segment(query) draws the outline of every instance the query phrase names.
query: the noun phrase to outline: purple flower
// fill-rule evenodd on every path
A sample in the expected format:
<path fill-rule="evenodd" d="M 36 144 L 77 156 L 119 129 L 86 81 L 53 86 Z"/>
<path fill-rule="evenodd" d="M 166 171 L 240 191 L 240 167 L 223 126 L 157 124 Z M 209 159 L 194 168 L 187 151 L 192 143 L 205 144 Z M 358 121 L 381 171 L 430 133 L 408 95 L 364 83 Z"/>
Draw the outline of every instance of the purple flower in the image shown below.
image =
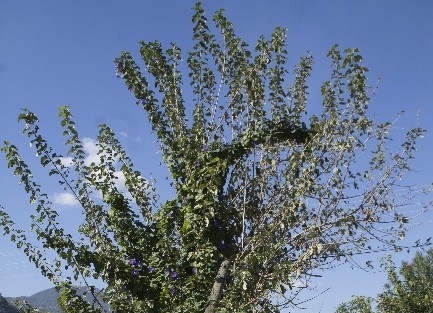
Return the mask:
<path fill-rule="evenodd" d="M 213 219 L 212 218 L 211 223 L 214 228 L 219 228 L 219 225 L 217 221 L 215 220 L 217 219 Z"/>
<path fill-rule="evenodd" d="M 150 266 L 148 270 L 149 270 L 149 273 L 153 273 L 155 270 L 155 268 L 154 267 Z"/>
<path fill-rule="evenodd" d="M 208 151 L 208 145 L 203 145 L 203 151 Z"/>
<path fill-rule="evenodd" d="M 134 276 L 138 276 L 139 272 L 137 269 L 133 269 L 131 272 L 131 275 Z"/>
<path fill-rule="evenodd" d="M 196 161 L 195 163 L 195 167 L 198 168 L 201 166 L 201 162 L 200 161 Z"/>
<path fill-rule="evenodd" d="M 139 265 L 138 261 L 134 258 L 129 260 L 129 264 L 133 266 L 138 266 Z"/>
<path fill-rule="evenodd" d="M 226 249 L 226 247 L 224 241 L 220 241 L 219 243 L 218 241 L 217 247 L 219 251 L 222 251 Z"/>
<path fill-rule="evenodd" d="M 195 267 L 194 266 L 191 270 L 192 274 L 195 275 L 197 274 L 197 268 Z"/>
<path fill-rule="evenodd" d="M 175 271 L 173 271 L 172 273 L 171 271 L 170 277 L 174 279 L 176 279 L 178 275 L 179 274 Z"/>
<path fill-rule="evenodd" d="M 175 292 L 176 291 L 174 287 L 170 287 L 169 292 L 172 296 Z"/>
<path fill-rule="evenodd" d="M 258 142 L 256 141 L 252 141 L 253 148 L 254 146 L 255 148 L 258 144 Z"/>

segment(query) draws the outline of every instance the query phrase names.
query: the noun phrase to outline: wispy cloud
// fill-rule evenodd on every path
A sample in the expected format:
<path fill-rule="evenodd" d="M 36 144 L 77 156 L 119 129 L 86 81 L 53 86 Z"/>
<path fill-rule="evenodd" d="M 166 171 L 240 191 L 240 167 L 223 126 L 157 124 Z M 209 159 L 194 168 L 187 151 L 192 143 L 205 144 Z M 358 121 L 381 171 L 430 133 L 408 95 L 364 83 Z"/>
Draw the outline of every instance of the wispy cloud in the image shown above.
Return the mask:
<path fill-rule="evenodd" d="M 53 203 L 58 205 L 69 206 L 74 206 L 79 204 L 79 203 L 73 194 L 65 192 L 61 192 L 63 193 L 55 193 L 53 199 Z"/>
<path fill-rule="evenodd" d="M 119 132 L 119 135 L 124 137 L 130 140 L 135 142 L 139 142 L 141 141 L 141 137 L 139 136 L 135 136 L 131 137 L 128 133 L 124 132 Z"/>

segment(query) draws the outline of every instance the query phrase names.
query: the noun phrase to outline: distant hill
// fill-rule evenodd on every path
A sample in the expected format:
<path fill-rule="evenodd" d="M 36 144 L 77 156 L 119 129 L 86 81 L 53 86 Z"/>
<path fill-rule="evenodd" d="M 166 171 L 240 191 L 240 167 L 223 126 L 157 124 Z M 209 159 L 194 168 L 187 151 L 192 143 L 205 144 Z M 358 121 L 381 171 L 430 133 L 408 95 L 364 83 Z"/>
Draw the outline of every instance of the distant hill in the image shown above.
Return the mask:
<path fill-rule="evenodd" d="M 19 313 L 19 310 L 8 302 L 7 300 L 0 295 L 0 313 Z"/>
<path fill-rule="evenodd" d="M 0 313 L 15 313 L 20 312 L 14 308 L 11 304 L 16 300 L 25 301 L 29 303 L 33 307 L 39 309 L 41 313 L 63 313 L 57 303 L 57 301 L 59 294 L 55 288 L 51 288 L 40 292 L 28 297 L 10 297 L 2 298 L 7 300 L 11 306 L 16 310 L 14 311 L 3 311 L 0 305 Z M 85 289 L 86 288 L 82 288 L 78 291 L 78 295 L 84 293 Z"/>
<path fill-rule="evenodd" d="M 23 296 L 19 297 L 9 297 L 5 298 L 12 304 L 15 300 L 25 301 L 29 303 L 32 307 L 37 308 L 42 312 L 58 313 L 62 313 L 57 303 L 57 299 L 59 296 L 59 294 L 54 287 L 40 292 L 28 297 Z"/>

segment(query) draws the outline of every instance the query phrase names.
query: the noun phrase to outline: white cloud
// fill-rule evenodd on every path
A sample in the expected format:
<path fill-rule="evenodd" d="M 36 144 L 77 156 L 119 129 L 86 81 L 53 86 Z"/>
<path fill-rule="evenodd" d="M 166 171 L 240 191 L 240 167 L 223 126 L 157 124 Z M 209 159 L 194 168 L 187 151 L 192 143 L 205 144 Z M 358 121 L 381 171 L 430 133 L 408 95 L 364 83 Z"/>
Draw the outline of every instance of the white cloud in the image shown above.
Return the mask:
<path fill-rule="evenodd" d="M 72 157 L 60 157 L 59 160 L 60 160 L 62 165 L 68 167 L 72 166 L 73 162 L 72 164 Z"/>
<path fill-rule="evenodd" d="M 84 164 L 88 166 L 92 163 L 99 164 L 100 162 L 100 157 L 98 154 L 99 149 L 97 145 L 97 140 L 90 138 L 86 137 L 82 139 L 83 149 L 84 153 L 85 151 L 86 156 L 84 160 Z M 79 204 L 72 194 L 64 192 L 65 193 L 55 193 L 53 203 L 60 205 L 70 206 Z M 122 171 L 115 171 L 113 176 L 117 177 L 113 181 L 116 188 L 128 198 L 132 198 L 131 194 L 127 190 L 125 184 L 125 177 Z M 63 157 L 59 158 L 64 166 L 68 166 L 68 167 L 72 165 L 72 157 Z M 102 198 L 102 195 L 100 191 L 95 191 L 94 196 L 97 198 Z M 120 135 L 129 138 L 126 132 L 121 132 Z M 130 138 L 132 140 L 142 140 L 138 137 L 133 137 L 135 138 Z"/>
<path fill-rule="evenodd" d="M 89 138 L 83 138 L 83 150 L 88 154 L 84 161 L 85 165 L 89 165 L 93 162 L 97 164 L 97 162 L 98 164 L 100 159 L 98 155 L 98 148 L 96 144 L 96 140 Z"/>
<path fill-rule="evenodd" d="M 84 160 L 84 164 L 88 166 L 92 163 L 99 164 L 100 162 L 100 158 L 98 154 L 99 149 L 97 145 L 97 141 L 94 139 L 86 137 L 84 137 L 82 141 L 83 147 L 83 151 L 85 152 L 86 156 Z M 72 158 L 70 157 L 62 157 L 58 159 L 60 159 L 63 165 L 68 167 L 72 166 Z M 125 132 L 120 132 L 119 134 L 124 137 L 136 142 L 142 141 L 140 140 L 142 139 L 138 136 L 134 137 L 129 137 L 129 135 Z M 124 177 L 123 180 L 124 182 Z"/>
<path fill-rule="evenodd" d="M 113 173 L 116 177 L 115 182 L 114 182 L 116 187 L 120 190 L 125 190 L 125 177 L 122 171 L 117 171 Z"/>
<path fill-rule="evenodd" d="M 78 201 L 73 194 L 65 192 L 61 193 L 56 193 L 54 194 L 53 203 L 58 205 L 71 206 L 78 205 L 79 203 Z"/>
<path fill-rule="evenodd" d="M 85 137 L 82 141 L 83 146 L 83 150 L 87 155 L 84 160 L 84 165 L 89 165 L 93 162 L 97 164 L 98 163 L 99 163 L 98 149 L 97 145 L 97 141 L 93 139 Z M 59 159 L 64 166 L 68 167 L 72 166 L 72 157 L 60 157 Z"/>
<path fill-rule="evenodd" d="M 122 171 L 117 171 L 113 174 L 117 177 L 116 178 L 114 181 L 114 183 L 117 189 L 122 193 L 123 193 L 126 198 L 131 199 L 133 198 L 131 194 L 128 191 L 125 184 L 125 177 Z"/>

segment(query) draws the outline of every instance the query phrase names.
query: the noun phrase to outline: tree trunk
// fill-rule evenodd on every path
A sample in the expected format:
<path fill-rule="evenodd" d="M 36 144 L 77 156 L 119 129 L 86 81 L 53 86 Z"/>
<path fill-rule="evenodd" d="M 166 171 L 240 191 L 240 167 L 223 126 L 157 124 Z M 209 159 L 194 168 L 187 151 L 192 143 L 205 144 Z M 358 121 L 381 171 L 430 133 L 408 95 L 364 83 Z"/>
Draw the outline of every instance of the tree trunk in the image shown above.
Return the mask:
<path fill-rule="evenodd" d="M 214 313 L 215 311 L 215 307 L 221 299 L 223 289 L 229 274 L 229 271 L 230 261 L 226 260 L 225 259 L 222 263 L 217 276 L 214 283 L 209 300 L 209 304 L 205 311 L 205 313 Z"/>

